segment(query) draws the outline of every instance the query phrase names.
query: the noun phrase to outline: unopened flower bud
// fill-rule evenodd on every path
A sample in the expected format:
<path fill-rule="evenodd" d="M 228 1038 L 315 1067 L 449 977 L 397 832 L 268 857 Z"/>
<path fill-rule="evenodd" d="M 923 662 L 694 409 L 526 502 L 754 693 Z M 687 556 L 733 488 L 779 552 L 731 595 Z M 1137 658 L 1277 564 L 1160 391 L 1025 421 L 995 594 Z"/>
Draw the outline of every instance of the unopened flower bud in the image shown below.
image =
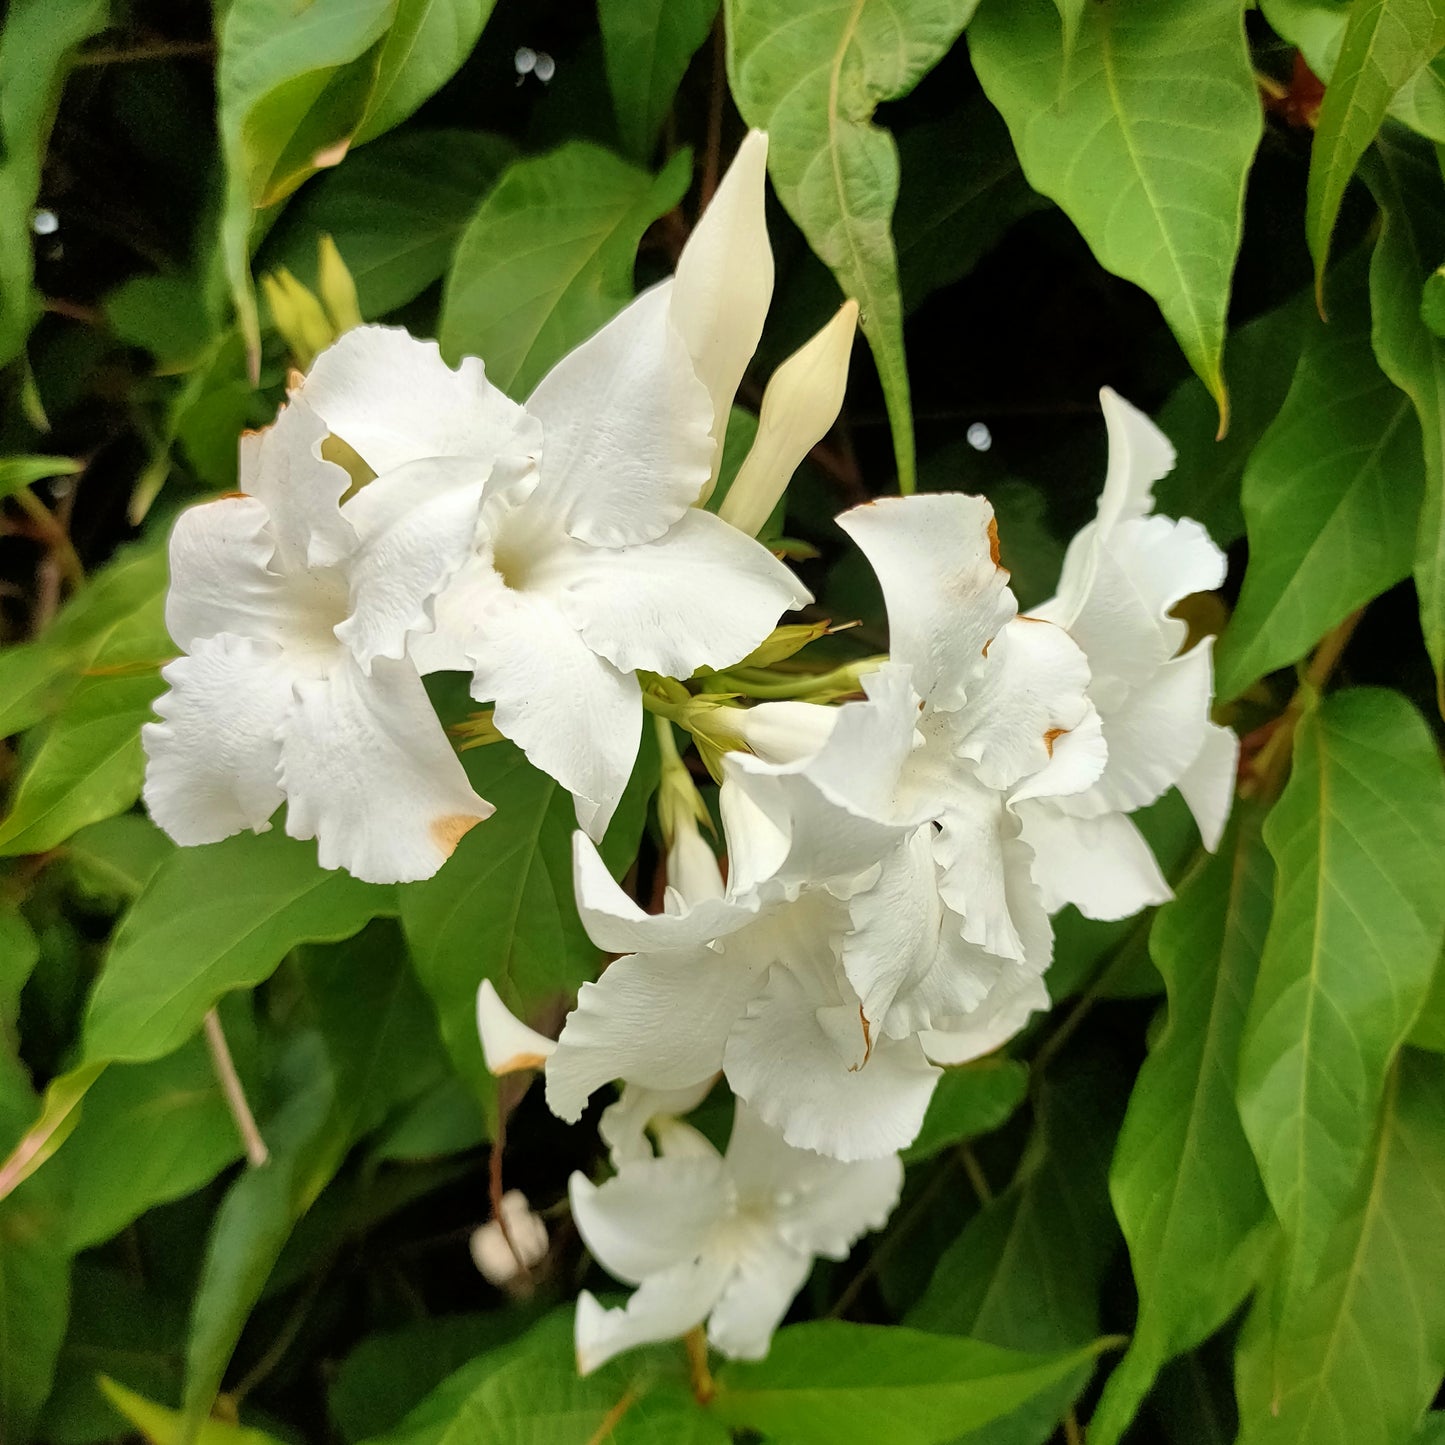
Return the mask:
<path fill-rule="evenodd" d="M 293 358 L 301 370 L 309 368 L 315 356 L 328 347 L 335 338 L 331 324 L 316 297 L 284 267 L 261 278 L 261 286 L 277 330 L 284 339 Z"/>
<path fill-rule="evenodd" d="M 756 536 L 776 506 L 798 465 L 831 428 L 841 408 L 858 312 L 857 303 L 850 298 L 814 337 L 779 366 L 768 383 L 761 405 L 758 434 L 720 508 L 719 515 L 747 535 Z"/>
<path fill-rule="evenodd" d="M 323 233 L 318 244 L 318 290 L 337 336 L 363 324 L 356 287 L 353 278 L 332 237 Z"/>
<path fill-rule="evenodd" d="M 470 1250 L 475 1266 L 489 1282 L 500 1288 L 511 1286 L 524 1267 L 530 1270 L 545 1257 L 548 1247 L 548 1236 L 545 1223 L 531 1211 L 526 1196 L 519 1190 L 509 1190 L 501 1198 L 501 1213 L 507 1229 L 495 1218 L 477 1228 L 471 1235 Z"/>
<path fill-rule="evenodd" d="M 682 251 L 677 266 L 668 315 L 680 333 L 713 406 L 713 456 L 711 476 L 699 500 L 706 501 L 717 479 L 729 415 L 736 390 L 758 343 L 773 290 L 774 266 L 765 223 L 765 190 L 768 143 L 766 133 L 750 130 Z"/>

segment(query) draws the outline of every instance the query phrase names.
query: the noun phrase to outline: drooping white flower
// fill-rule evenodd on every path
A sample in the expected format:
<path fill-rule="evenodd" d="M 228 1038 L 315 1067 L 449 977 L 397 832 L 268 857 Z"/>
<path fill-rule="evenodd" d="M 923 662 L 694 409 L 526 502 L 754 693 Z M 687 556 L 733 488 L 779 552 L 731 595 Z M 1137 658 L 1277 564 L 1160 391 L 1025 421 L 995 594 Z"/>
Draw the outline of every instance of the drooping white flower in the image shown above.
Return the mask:
<path fill-rule="evenodd" d="M 493 703 L 496 727 L 575 795 L 579 822 L 596 839 L 604 833 L 636 758 L 642 710 L 637 670 L 688 678 L 699 666 L 722 667 L 743 657 L 768 635 L 782 612 L 811 598 L 768 550 L 695 505 L 712 482 L 731 399 L 761 329 L 771 287 L 763 214 L 764 138 L 751 138 L 686 247 L 676 277 L 647 291 L 549 372 L 525 403 L 526 432 L 512 420 L 513 406 L 485 378 L 481 362 L 470 358 L 453 372 L 435 347 L 395 330 L 371 326 L 350 332 L 318 359 L 301 392 L 309 403 L 380 476 L 409 464 L 418 483 L 448 496 L 484 493 L 469 529 L 439 524 L 430 533 L 429 554 L 450 583 L 414 627 L 409 649 L 424 671 L 453 667 L 473 673 L 472 696 Z M 494 469 L 500 415 L 536 464 Z"/>
<path fill-rule="evenodd" d="M 374 484 L 341 506 L 348 474 L 319 455 L 327 427 L 303 402 L 292 402 L 269 429 L 242 442 L 241 493 L 191 508 L 178 519 L 171 540 L 167 627 L 184 655 L 162 670 L 170 689 L 155 705 L 161 720 L 142 729 L 148 760 L 144 797 L 155 821 L 180 844 L 211 843 L 246 828 L 264 832 L 279 804 L 287 802 L 286 831 L 295 838 L 316 838 L 322 867 L 343 867 L 368 882 L 394 882 L 428 877 L 447 859 L 460 836 L 493 811 L 472 789 L 402 648 L 383 650 L 373 643 L 382 634 L 398 638 L 445 577 L 416 545 L 414 512 L 396 507 L 396 488 L 411 489 L 404 473 Z M 433 499 L 424 492 L 415 507 L 425 514 Z"/>
<path fill-rule="evenodd" d="M 706 1320 L 710 1344 L 733 1359 L 765 1356 L 772 1336 L 818 1255 L 841 1261 L 864 1232 L 882 1227 L 898 1199 L 903 1170 L 896 1156 L 847 1164 L 790 1146 L 752 1111 L 739 1102 L 727 1151 L 722 1157 L 697 1131 L 676 1122 L 661 1132 L 661 1157 L 626 1160 L 615 1177 L 598 1186 L 574 1173 L 570 1190 L 574 1220 L 591 1253 L 608 1272 L 637 1288 L 624 1309 L 605 1309 L 585 1290 L 577 1299 L 576 1346 L 579 1370 L 585 1375 L 620 1353 L 641 1344 L 676 1338 Z"/>
<path fill-rule="evenodd" d="M 830 803 L 803 771 L 772 768 L 749 755 L 729 754 L 721 796 L 730 865 L 726 889 L 689 900 L 670 896 L 664 913 L 648 916 L 617 886 L 588 840 L 577 835 L 573 877 L 583 921 L 598 946 L 623 953 L 594 984 L 585 984 L 546 1065 L 547 1102 L 564 1119 L 577 1119 L 591 1094 L 613 1079 L 660 1094 L 702 1087 L 722 1070 L 732 1089 L 793 1144 L 844 1159 L 878 1157 L 904 1147 L 916 1136 L 938 1075 L 908 1027 L 874 1028 L 857 983 L 872 991 L 880 1016 L 894 1023 L 893 1002 L 911 985 L 950 989 L 947 1015 L 981 1001 L 987 987 L 963 965 L 949 966 L 949 955 L 969 950 L 956 929 L 941 927 L 941 912 L 900 920 L 895 911 L 908 886 L 895 880 L 917 869 L 917 831 L 858 817 Z M 860 743 L 871 735 L 865 725 L 855 730 Z"/>
<path fill-rule="evenodd" d="M 523 1268 L 530 1269 L 542 1262 L 548 1251 L 548 1232 L 544 1221 L 532 1211 L 525 1194 L 518 1190 L 508 1190 L 500 1200 L 502 1222 L 494 1217 L 475 1229 L 470 1237 L 469 1246 L 474 1264 L 488 1282 L 505 1289 L 516 1281 Z"/>
<path fill-rule="evenodd" d="M 1017 810 L 1036 858 L 1034 872 L 1051 911 L 1071 902 L 1090 918 L 1121 918 L 1172 896 L 1147 843 L 1127 815 L 1177 785 L 1194 813 L 1207 848 L 1216 846 L 1230 808 L 1238 749 L 1234 733 L 1211 722 L 1212 638 L 1180 653 L 1189 629 L 1171 611 L 1185 596 L 1219 587 L 1225 576 L 1225 558 L 1199 523 L 1153 515 L 1152 486 L 1174 466 L 1174 449 L 1149 419 L 1107 388 L 1100 395 L 1109 436 L 1109 464 L 1096 518 L 1079 531 L 1067 550 L 1057 595 L 1035 611 L 1068 631 L 1089 658 L 1090 696 L 1101 718 L 1109 758 L 1101 776 L 1081 792 L 1023 802 Z"/>

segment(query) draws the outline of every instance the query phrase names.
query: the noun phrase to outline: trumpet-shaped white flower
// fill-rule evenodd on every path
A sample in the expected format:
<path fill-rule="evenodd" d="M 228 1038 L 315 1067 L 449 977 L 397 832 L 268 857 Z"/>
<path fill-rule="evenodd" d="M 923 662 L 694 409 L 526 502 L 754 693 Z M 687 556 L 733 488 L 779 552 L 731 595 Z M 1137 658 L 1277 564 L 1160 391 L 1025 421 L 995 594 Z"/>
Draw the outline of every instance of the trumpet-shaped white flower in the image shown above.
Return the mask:
<path fill-rule="evenodd" d="M 379 476 L 408 465 L 419 497 L 446 498 L 428 535 L 428 556 L 450 583 L 438 598 L 367 644 L 376 655 L 398 657 L 405 645 L 425 672 L 450 667 L 473 672 L 472 696 L 494 704 L 496 726 L 576 797 L 579 823 L 600 839 L 636 760 L 642 710 L 637 670 L 680 676 L 738 661 L 767 636 L 781 613 L 811 597 L 768 550 L 695 505 L 712 482 L 733 393 L 758 338 L 771 289 L 771 263 L 758 275 L 757 258 L 768 253 L 763 219 L 764 137 L 751 137 L 685 250 L 676 277 L 650 289 L 553 368 L 519 410 L 486 381 L 481 362 L 470 358 L 453 372 L 435 347 L 395 330 L 370 326 L 350 332 L 317 360 L 301 394 Z M 496 470 L 500 426 L 511 440 L 510 468 Z"/>
<path fill-rule="evenodd" d="M 1088 692 L 1100 716 L 1108 751 L 1107 767 L 1088 788 L 1065 796 L 1032 799 L 1019 807 L 1025 838 L 1036 854 L 1034 874 L 1052 911 L 1071 901 L 1090 918 L 1118 919 L 1172 896 L 1147 843 L 1127 815 L 1177 785 L 1194 813 L 1207 847 L 1216 846 L 1229 812 L 1238 748 L 1234 733 L 1211 722 L 1212 638 L 1180 654 L 1188 627 L 1170 613 L 1190 593 L 1218 588 L 1225 576 L 1225 558 L 1198 523 L 1152 515 L 1152 486 L 1174 465 L 1174 450 L 1151 421 L 1107 388 L 1100 397 L 1109 434 L 1109 465 L 1096 517 L 1075 536 L 1067 552 L 1056 596 L 1036 612 L 1067 630 L 1087 655 L 1091 677 Z"/>
<path fill-rule="evenodd" d="M 410 662 L 369 645 L 384 618 L 406 618 L 443 579 L 417 547 L 413 514 L 396 503 L 410 479 L 400 473 L 339 506 L 350 481 L 344 471 L 319 457 L 327 427 L 302 402 L 293 402 L 268 430 L 243 442 L 240 493 L 183 512 L 172 533 L 166 621 L 184 655 L 162 670 L 170 689 L 155 705 L 162 721 L 142 729 L 148 760 L 144 797 L 155 821 L 180 844 L 211 843 L 246 828 L 261 832 L 284 799 L 290 836 L 317 839 L 319 862 L 376 883 L 416 879 L 434 874 L 464 832 L 493 811 L 471 788 Z"/>
<path fill-rule="evenodd" d="M 898 1200 L 903 1172 L 896 1156 L 847 1164 L 791 1147 L 744 1104 L 738 1104 L 727 1152 L 723 1157 L 696 1131 L 676 1122 L 661 1132 L 662 1156 L 625 1161 L 616 1176 L 597 1187 L 580 1174 L 572 1175 L 570 1193 L 574 1220 L 591 1253 L 608 1272 L 637 1288 L 624 1309 L 604 1309 L 587 1291 L 578 1296 L 575 1349 L 580 1371 L 585 1375 L 620 1353 L 641 1344 L 676 1338 L 706 1320 L 710 1344 L 732 1358 L 758 1358 L 766 1354 L 772 1337 L 817 1256 L 842 1260 L 862 1233 L 882 1226 Z"/>
<path fill-rule="evenodd" d="M 999 557 L 992 509 L 979 497 L 938 494 L 875 501 L 844 514 L 838 521 L 867 555 L 883 587 L 889 619 L 892 658 L 910 667 L 919 745 L 861 779 L 835 778 L 828 789 L 837 800 L 870 816 L 932 822 L 942 898 L 962 920 L 963 937 L 988 952 L 1040 975 L 1050 962 L 1051 934 L 1039 892 L 1030 879 L 1031 852 L 1021 838 L 1016 809 L 1025 798 L 1076 793 L 1100 774 L 1107 757 L 1098 716 L 1088 696 L 1089 670 L 1084 653 L 1063 629 L 1041 619 L 1020 615 Z"/>

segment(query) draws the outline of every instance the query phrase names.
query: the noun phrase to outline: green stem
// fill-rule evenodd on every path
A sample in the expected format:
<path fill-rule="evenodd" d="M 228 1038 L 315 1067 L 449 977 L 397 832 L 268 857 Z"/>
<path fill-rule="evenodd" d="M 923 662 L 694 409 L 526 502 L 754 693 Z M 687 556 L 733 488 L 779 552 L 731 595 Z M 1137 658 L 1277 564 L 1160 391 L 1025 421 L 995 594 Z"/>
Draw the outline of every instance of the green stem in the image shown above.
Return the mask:
<path fill-rule="evenodd" d="M 723 690 L 762 700 L 781 700 L 805 698 L 821 692 L 845 693 L 859 690 L 862 675 L 876 670 L 889 660 L 883 653 L 844 665 L 825 673 L 786 677 L 765 673 L 754 676 L 750 670 L 716 674 L 714 680 Z"/>

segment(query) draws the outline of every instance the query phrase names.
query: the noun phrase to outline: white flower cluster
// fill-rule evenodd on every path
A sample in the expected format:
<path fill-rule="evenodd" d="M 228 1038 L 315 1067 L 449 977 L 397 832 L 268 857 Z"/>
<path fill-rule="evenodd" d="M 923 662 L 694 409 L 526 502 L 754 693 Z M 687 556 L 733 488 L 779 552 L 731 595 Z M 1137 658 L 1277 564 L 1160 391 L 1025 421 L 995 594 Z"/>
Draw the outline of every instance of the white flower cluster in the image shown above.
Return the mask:
<path fill-rule="evenodd" d="M 513 1017 L 489 983 L 478 998 L 483 1050 L 494 1073 L 541 1068 L 551 1109 L 573 1121 L 602 1086 L 623 1086 L 600 1122 L 617 1173 L 599 1186 L 574 1176 L 572 1214 L 596 1259 L 637 1290 L 624 1310 L 580 1299 L 576 1333 L 581 1368 L 702 1324 L 724 1353 L 759 1356 L 818 1254 L 836 1259 L 888 1216 L 941 1069 L 994 1050 L 1046 1004 L 1052 913 L 1070 902 L 1091 918 L 1119 919 L 1170 896 L 1153 854 L 1129 815 L 1177 786 L 1212 849 L 1230 808 L 1235 737 L 1210 722 L 1210 643 L 1189 648 L 1176 603 L 1223 581 L 1224 559 L 1199 525 L 1152 515 L 1152 486 L 1173 464 L 1173 449 L 1146 418 L 1106 390 L 1110 461 L 1097 516 L 1070 544 L 1056 598 L 1020 615 L 986 501 L 952 493 L 875 501 L 838 519 L 879 575 L 892 646 L 855 701 L 739 702 L 681 681 L 751 655 L 809 595 L 754 536 L 801 458 L 837 416 L 856 311 L 850 306 L 774 375 L 756 442 L 718 516 L 700 508 L 716 481 L 732 398 L 759 338 L 773 280 L 763 215 L 765 137 L 746 141 L 669 281 L 651 289 L 554 368 L 523 406 L 500 394 L 473 359 L 454 371 L 405 332 L 362 327 L 322 354 L 270 431 L 244 444 L 243 493 L 192 510 L 176 525 L 168 622 L 183 650 L 147 738 L 151 813 L 181 843 L 268 825 L 283 799 L 292 836 L 316 838 L 321 862 L 378 881 L 428 877 L 491 806 L 473 793 L 423 693 L 423 673 L 464 668 L 499 730 L 576 797 L 576 903 L 593 942 L 618 958 L 581 995 L 555 1042 Z M 691 730 L 719 776 L 726 872 L 697 828 L 701 803 L 677 760 L 665 769 L 662 804 L 669 886 L 662 912 L 647 914 L 615 882 L 596 850 L 636 758 L 645 694 L 648 704 Z M 737 1103 L 726 1155 L 681 1121 L 723 1077 Z"/>

